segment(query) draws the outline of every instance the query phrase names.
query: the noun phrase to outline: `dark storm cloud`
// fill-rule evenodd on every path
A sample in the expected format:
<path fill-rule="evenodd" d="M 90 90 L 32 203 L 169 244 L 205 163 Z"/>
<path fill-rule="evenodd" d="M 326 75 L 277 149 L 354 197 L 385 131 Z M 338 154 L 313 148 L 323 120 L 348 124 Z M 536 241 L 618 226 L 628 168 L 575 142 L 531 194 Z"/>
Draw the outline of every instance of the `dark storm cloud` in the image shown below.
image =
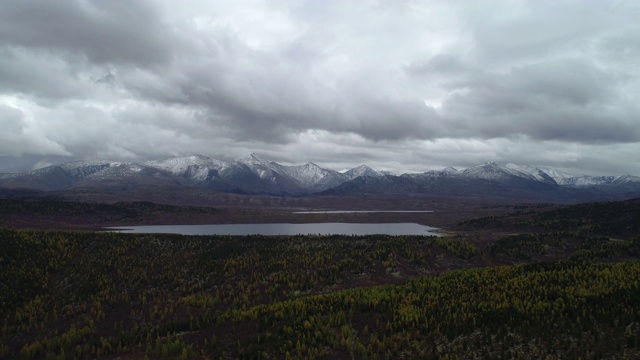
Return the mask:
<path fill-rule="evenodd" d="M 171 44 L 176 40 L 167 26 L 160 18 L 157 9 L 150 3 L 143 1 L 127 1 L 123 0 L 101 1 L 71 0 L 67 1 L 9 0 L 3 2 L 0 14 L 0 45 L 53 50 L 70 56 L 84 55 L 91 62 L 100 64 L 109 63 L 130 63 L 140 66 L 147 66 L 171 60 Z"/>
<path fill-rule="evenodd" d="M 637 121 L 619 109 L 628 108 L 620 91 L 620 84 L 625 81 L 612 71 L 608 71 L 588 62 L 570 58 L 522 66 L 511 69 L 508 73 L 489 76 L 472 74 L 455 80 L 445 86 L 451 93 L 443 104 L 442 113 L 445 118 L 449 118 L 452 126 L 450 134 L 454 136 L 491 138 L 518 135 L 526 135 L 539 140 L 561 140 L 585 142 L 635 142 L 640 140 Z"/>
<path fill-rule="evenodd" d="M 463 166 L 490 160 L 526 161 L 531 164 L 587 164 L 601 155 L 619 152 L 618 169 L 633 161 L 634 148 L 640 152 L 640 91 L 638 6 L 628 2 L 495 1 L 487 3 L 306 1 L 287 3 L 124 1 L 62 1 L 9 0 L 0 5 L 0 101 L 5 142 L 0 147 L 0 156 L 29 156 L 25 154 L 130 160 L 199 153 L 226 159 L 256 151 L 292 162 L 314 160 L 343 167 L 351 157 L 355 165 L 369 161 L 388 169 L 418 170 L 449 165 Z"/>
<path fill-rule="evenodd" d="M 124 81 L 127 88 L 135 92 L 138 96 L 162 103 L 186 106 L 198 106 L 207 112 L 211 123 L 228 127 L 239 140 L 257 139 L 276 142 L 286 141 L 290 133 L 302 132 L 308 129 L 319 129 L 341 132 L 354 132 L 374 140 L 413 138 L 434 135 L 436 131 L 432 124 L 437 115 L 416 97 L 409 99 L 397 96 L 390 96 L 384 89 L 385 83 L 370 78 L 361 80 L 364 84 L 357 82 L 342 83 L 335 87 L 329 87 L 320 79 L 312 78 L 307 67 L 293 66 L 288 53 L 282 54 L 269 54 L 251 49 L 229 34 L 217 31 L 212 38 L 207 38 L 207 48 L 212 49 L 207 56 L 194 61 L 188 56 L 176 58 L 177 68 L 168 70 L 161 77 L 151 72 Z M 244 67 L 233 66 L 235 62 L 243 63 Z"/>
<path fill-rule="evenodd" d="M 77 80 L 77 71 L 69 63 L 58 58 L 52 57 L 47 52 L 28 52 L 23 49 L 4 47 L 0 49 L 0 92 L 9 93 L 18 93 L 27 94 L 38 98 L 62 100 L 75 97 L 85 97 L 94 91 L 88 86 Z"/>

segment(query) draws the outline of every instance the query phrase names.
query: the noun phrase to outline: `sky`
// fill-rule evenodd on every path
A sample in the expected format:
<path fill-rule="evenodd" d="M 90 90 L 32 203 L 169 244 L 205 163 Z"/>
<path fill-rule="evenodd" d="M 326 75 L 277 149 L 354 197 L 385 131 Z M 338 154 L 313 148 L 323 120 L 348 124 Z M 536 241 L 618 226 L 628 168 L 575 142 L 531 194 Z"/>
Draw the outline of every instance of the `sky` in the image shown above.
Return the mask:
<path fill-rule="evenodd" d="M 491 161 L 551 167 L 582 174 L 640 174 L 640 2 L 607 0 L 385 1 L 326 0 L 256 1 L 3 0 L 0 10 L 0 172 L 20 172 L 71 160 L 108 160 L 134 162 L 198 154 L 222 160 L 240 159 L 253 152 L 283 164 L 314 163 L 337 171 L 364 164 L 397 173 L 427 171 L 451 166 L 463 168 Z"/>

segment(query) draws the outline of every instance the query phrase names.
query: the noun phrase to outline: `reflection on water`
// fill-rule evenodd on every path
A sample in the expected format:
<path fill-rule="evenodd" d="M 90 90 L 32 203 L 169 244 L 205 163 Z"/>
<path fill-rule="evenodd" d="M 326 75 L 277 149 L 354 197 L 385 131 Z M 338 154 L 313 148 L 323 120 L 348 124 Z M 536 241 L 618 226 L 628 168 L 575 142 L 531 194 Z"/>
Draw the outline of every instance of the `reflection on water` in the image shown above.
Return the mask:
<path fill-rule="evenodd" d="M 273 223 L 271 224 L 228 224 L 206 225 L 165 225 L 131 226 L 109 228 L 110 230 L 127 233 L 167 233 L 189 235 L 303 235 L 311 234 L 318 235 L 334 235 L 338 234 L 349 235 L 369 235 L 376 234 L 399 235 L 438 235 L 434 232 L 436 228 L 413 223 L 317 223 L 299 224 Z"/>

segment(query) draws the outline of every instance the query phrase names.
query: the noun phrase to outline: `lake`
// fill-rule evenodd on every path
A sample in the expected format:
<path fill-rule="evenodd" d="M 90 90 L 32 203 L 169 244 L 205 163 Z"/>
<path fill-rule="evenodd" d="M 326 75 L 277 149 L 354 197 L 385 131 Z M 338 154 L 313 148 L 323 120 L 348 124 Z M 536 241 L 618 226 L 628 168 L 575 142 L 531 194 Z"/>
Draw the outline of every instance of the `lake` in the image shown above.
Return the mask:
<path fill-rule="evenodd" d="M 381 213 L 430 213 L 434 211 L 428 210 L 314 210 L 312 211 L 300 211 L 292 212 L 292 214 L 358 214 Z"/>
<path fill-rule="evenodd" d="M 126 233 L 165 233 L 189 235 L 303 235 L 311 234 L 316 235 L 371 235 L 375 234 L 398 235 L 428 235 L 439 236 L 435 231 L 439 229 L 414 223 L 308 223 L 304 224 L 272 223 L 270 224 L 227 224 L 205 225 L 157 225 L 112 227 L 108 230 Z"/>

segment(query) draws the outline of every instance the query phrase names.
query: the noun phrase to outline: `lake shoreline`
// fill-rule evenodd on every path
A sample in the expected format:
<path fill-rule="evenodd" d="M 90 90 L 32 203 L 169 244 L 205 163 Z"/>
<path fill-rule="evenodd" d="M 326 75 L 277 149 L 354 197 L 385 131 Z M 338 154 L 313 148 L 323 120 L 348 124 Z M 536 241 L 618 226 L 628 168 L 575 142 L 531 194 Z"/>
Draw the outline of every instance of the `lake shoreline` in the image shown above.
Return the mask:
<path fill-rule="evenodd" d="M 160 233 L 190 235 L 211 235 L 234 236 L 263 235 L 268 236 L 327 235 L 375 235 L 380 234 L 396 236 L 408 235 L 437 236 L 443 236 L 438 231 L 442 229 L 415 223 L 358 223 L 328 222 L 326 223 L 266 223 L 244 224 L 217 224 L 195 225 L 149 225 L 133 226 L 127 225 L 123 226 L 107 227 L 103 230 L 124 233 Z"/>

